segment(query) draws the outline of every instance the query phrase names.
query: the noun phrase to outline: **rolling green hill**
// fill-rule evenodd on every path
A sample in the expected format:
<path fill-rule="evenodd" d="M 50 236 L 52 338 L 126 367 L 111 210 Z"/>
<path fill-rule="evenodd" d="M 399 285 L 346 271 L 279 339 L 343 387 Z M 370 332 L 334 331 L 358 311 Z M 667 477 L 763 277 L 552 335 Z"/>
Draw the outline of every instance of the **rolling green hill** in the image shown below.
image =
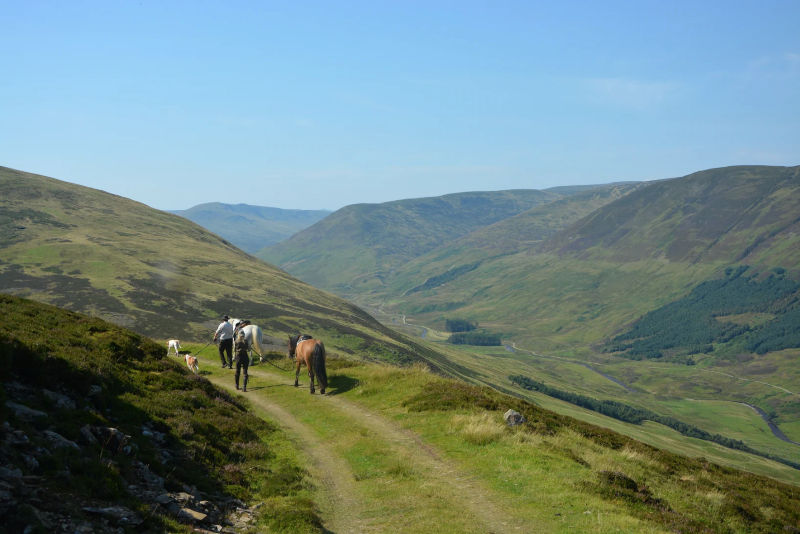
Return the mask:
<path fill-rule="evenodd" d="M 418 533 L 548 532 L 753 533 L 792 532 L 800 528 L 800 496 L 796 477 L 782 473 L 789 483 L 717 465 L 712 459 L 677 455 L 485 387 L 477 387 L 432 374 L 420 364 L 405 368 L 344 360 L 330 361 L 330 394 L 323 397 L 290 387 L 291 373 L 261 366 L 253 370 L 247 393 L 234 391 L 229 370 L 218 368 L 212 355 L 201 357 L 200 375 L 191 374 L 180 361 L 166 356 L 164 345 L 105 321 L 17 297 L 0 294 L 0 460 L 0 532 L 275 532 L 310 533 L 335 532 Z M 525 419 L 512 427 L 503 420 L 505 410 L 514 409 Z M 764 469 L 782 467 L 764 460 Z"/>
<path fill-rule="evenodd" d="M 371 305 L 390 299 L 395 295 L 437 287 L 477 267 L 481 262 L 518 253 L 526 253 L 567 226 L 607 204 L 642 186 L 641 182 L 628 184 L 613 184 L 575 189 L 569 196 L 540 205 L 490 225 L 481 227 L 462 237 L 407 262 L 388 279 L 384 287 L 376 288 L 374 294 L 362 293 L 352 296 L 355 301 Z M 408 287 L 424 280 L 422 284 Z"/>
<path fill-rule="evenodd" d="M 774 268 L 784 269 L 787 278 L 800 278 L 800 172 L 799 168 L 737 167 L 697 173 L 683 178 L 650 183 L 605 205 L 539 243 L 511 237 L 518 247 L 504 245 L 498 234 L 523 237 L 525 232 L 509 223 L 522 221 L 529 235 L 535 235 L 541 219 L 536 209 L 483 231 L 502 229 L 487 239 L 437 250 L 420 259 L 420 268 L 397 274 L 391 287 L 378 296 L 405 313 L 419 314 L 427 309 L 448 311 L 482 322 L 494 322 L 516 340 L 536 338 L 539 347 L 554 348 L 564 344 L 590 346 L 619 331 L 640 316 L 687 294 L 694 286 L 709 279 L 721 277 L 728 266 L 751 265 L 751 272 L 769 273 Z M 481 265 L 438 287 L 406 294 L 436 273 L 474 263 L 478 257 Z M 475 249 L 482 246 L 498 253 L 490 258 L 476 256 Z M 444 314 L 424 312 L 420 320 L 439 322 Z"/>
<path fill-rule="evenodd" d="M 285 241 L 260 252 L 258 256 L 285 269 L 301 279 L 318 287 L 348 295 L 381 286 L 386 278 L 408 261 L 477 229 L 522 212 L 534 206 L 561 198 L 561 194 L 532 190 L 512 190 L 510 191 L 461 193 L 438 197 L 402 200 L 378 204 L 361 204 L 348 206 Z"/>
<path fill-rule="evenodd" d="M 170 210 L 169 212 L 186 218 L 215 233 L 247 253 L 254 254 L 265 247 L 275 244 L 308 227 L 330 214 L 328 210 L 293 210 L 242 204 L 228 204 L 216 202 L 201 204 L 185 210 Z"/>
<path fill-rule="evenodd" d="M 449 336 L 442 332 L 447 318 L 476 322 L 484 333 L 501 335 L 509 349 L 448 351 L 449 359 L 460 366 L 452 374 L 528 396 L 507 378 L 521 373 L 555 388 L 600 401 L 618 401 L 684 422 L 710 433 L 733 437 L 764 453 L 776 453 L 788 460 L 797 458 L 799 447 L 775 437 L 756 411 L 741 403 L 759 408 L 794 442 L 800 442 L 800 369 L 796 364 L 800 351 L 796 339 L 797 283 L 800 279 L 800 181 L 797 168 L 748 166 L 708 170 L 681 178 L 641 184 L 582 198 L 578 195 L 538 206 L 442 245 L 401 265 L 380 285 L 353 287 L 351 298 L 383 319 L 441 344 Z M 646 340 L 662 357 L 634 361 Z M 699 327 L 700 335 L 689 336 L 690 326 Z M 307 270 L 314 266 L 314 258 L 306 258 Z"/>
<path fill-rule="evenodd" d="M 462 379 L 490 385 L 671 450 L 704 450 L 646 424 L 630 428 L 532 393 L 511 383 L 508 376 L 523 375 L 554 388 L 602 401 L 623 398 L 625 403 L 737 440 L 758 451 L 792 459 L 797 447 L 773 437 L 758 414 L 740 402 L 761 408 L 792 440 L 800 442 L 800 405 L 797 400 L 800 349 L 790 347 L 762 354 L 721 350 L 692 356 L 695 365 L 665 358 L 640 362 L 613 352 L 602 352 L 614 336 L 628 331 L 638 318 L 692 295 L 693 289 L 742 266 L 743 253 L 733 254 L 733 264 L 718 257 L 716 246 L 725 243 L 726 235 L 708 237 L 714 254 L 697 261 L 667 257 L 659 251 L 615 262 L 612 241 L 607 248 L 593 248 L 574 236 L 586 236 L 622 211 L 637 221 L 618 242 L 633 250 L 635 239 L 655 240 L 645 214 L 660 222 L 675 205 L 691 206 L 699 190 L 710 190 L 722 206 L 727 182 L 734 192 L 761 190 L 759 168 L 731 169 L 721 178 L 714 172 L 651 184 L 610 186 L 603 190 L 575 189 L 572 194 L 503 218 L 495 226 L 483 224 L 461 237 L 471 245 L 459 250 L 456 223 L 439 221 L 453 233 L 449 242 L 424 253 L 435 239 L 407 254 L 410 261 L 386 254 L 398 269 L 383 283 L 364 284 L 372 303 L 380 304 L 386 321 L 427 333 L 428 341 L 418 342 L 381 325 L 360 309 L 332 295 L 313 288 L 243 252 L 185 219 L 109 194 L 10 169 L 0 169 L 0 287 L 4 291 L 99 316 L 157 338 L 208 339 L 222 312 L 250 318 L 274 337 L 283 338 L 288 332 L 307 331 L 322 337 L 334 352 L 398 363 L 423 358 L 435 368 Z M 772 274 L 788 281 L 796 280 L 797 255 L 791 224 L 784 224 L 796 203 L 796 179 L 776 171 L 767 200 L 741 212 L 753 220 L 749 227 L 761 237 L 747 242 L 748 280 L 758 284 Z M 455 350 L 451 345 L 436 345 L 447 337 L 439 331 L 447 318 L 467 319 L 504 338 L 507 350 Z M 738 312 L 719 319 L 754 329 L 776 317 L 776 310 Z M 748 456 L 732 456 L 726 450 L 719 461 L 749 468 Z M 679 184 L 645 201 L 640 198 L 652 185 Z M 422 219 L 414 216 L 408 225 L 392 224 L 392 228 L 417 228 L 424 235 Z M 350 254 L 360 249 L 333 233 Z M 741 238 L 748 233 L 734 222 L 727 225 Z M 713 209 L 695 222 L 704 225 L 713 220 Z M 694 182 L 682 200 L 682 179 Z M 502 239 L 504 235 L 530 236 L 527 241 Z M 625 211 L 631 197 L 643 207 Z M 418 264 L 419 274 L 399 269 Z"/>
<path fill-rule="evenodd" d="M 652 259 L 661 259 L 675 263 L 744 263 L 757 266 L 769 267 L 785 263 L 794 269 L 800 268 L 797 263 L 797 230 L 800 225 L 800 167 L 741 166 L 715 169 L 695 173 L 682 178 L 655 182 L 600 210 L 554 237 L 542 247 L 542 251 L 552 251 L 564 255 L 628 262 Z"/>
<path fill-rule="evenodd" d="M 2 292 L 30 298 L 96 316 L 156 338 L 210 339 L 222 313 L 249 319 L 280 340 L 291 332 L 308 331 L 324 338 L 333 350 L 396 361 L 409 361 L 426 350 L 386 328 L 358 308 L 330 294 L 320 291 L 245 253 L 224 240 L 185 219 L 115 195 L 37 175 L 0 167 L 0 285 Z"/>
<path fill-rule="evenodd" d="M 243 533 L 249 521 L 261 531 L 318 531 L 319 519 L 309 501 L 308 474 L 279 427 L 258 418 L 243 400 L 218 389 L 201 377 L 192 375 L 181 361 L 166 357 L 166 347 L 136 333 L 101 320 L 21 298 L 0 294 L 0 447 L 0 486 L 0 532 L 192 532 L 194 527 L 220 531 L 224 528 Z"/>

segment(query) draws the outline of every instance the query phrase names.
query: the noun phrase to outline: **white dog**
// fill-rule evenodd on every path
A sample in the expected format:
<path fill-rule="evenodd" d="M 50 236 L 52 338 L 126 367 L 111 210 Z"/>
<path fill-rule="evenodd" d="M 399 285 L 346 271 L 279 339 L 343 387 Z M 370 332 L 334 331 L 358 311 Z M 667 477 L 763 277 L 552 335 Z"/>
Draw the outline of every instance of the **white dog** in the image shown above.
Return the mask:
<path fill-rule="evenodd" d="M 179 340 L 175 339 L 172 339 L 168 341 L 168 350 L 167 355 L 169 355 L 171 350 L 175 349 L 175 354 L 177 357 L 180 353 L 180 345 Z"/>
<path fill-rule="evenodd" d="M 197 357 L 187 353 L 185 356 L 185 360 L 188 367 L 194 374 L 198 374 L 199 372 L 198 362 Z"/>

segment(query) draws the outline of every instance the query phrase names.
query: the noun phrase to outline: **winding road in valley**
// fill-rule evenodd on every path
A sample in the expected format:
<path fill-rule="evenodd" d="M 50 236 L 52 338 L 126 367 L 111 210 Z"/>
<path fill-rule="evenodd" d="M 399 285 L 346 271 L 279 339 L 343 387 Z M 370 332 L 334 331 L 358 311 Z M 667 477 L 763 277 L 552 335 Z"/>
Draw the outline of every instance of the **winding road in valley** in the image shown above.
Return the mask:
<path fill-rule="evenodd" d="M 768 414 L 758 407 L 747 403 L 742 403 L 752 409 L 761 416 L 761 418 L 765 421 L 775 437 L 785 442 L 790 443 L 796 445 L 800 445 L 800 443 L 794 441 L 787 437 L 780 429 L 771 419 Z"/>

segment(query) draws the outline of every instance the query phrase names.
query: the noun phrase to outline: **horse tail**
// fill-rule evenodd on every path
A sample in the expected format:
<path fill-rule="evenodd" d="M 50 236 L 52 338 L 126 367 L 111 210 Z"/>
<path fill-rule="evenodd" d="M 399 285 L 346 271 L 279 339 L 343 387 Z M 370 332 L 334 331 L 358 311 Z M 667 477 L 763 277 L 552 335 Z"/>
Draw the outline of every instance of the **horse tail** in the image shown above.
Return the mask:
<path fill-rule="evenodd" d="M 260 358 L 263 358 L 262 344 L 263 342 L 263 335 L 262 331 L 260 327 L 256 326 L 253 338 L 253 344 Z"/>
<path fill-rule="evenodd" d="M 327 376 L 325 362 L 325 357 L 326 355 L 325 348 L 322 342 L 317 342 L 315 345 L 312 353 L 314 362 L 314 371 L 322 390 L 327 389 Z"/>

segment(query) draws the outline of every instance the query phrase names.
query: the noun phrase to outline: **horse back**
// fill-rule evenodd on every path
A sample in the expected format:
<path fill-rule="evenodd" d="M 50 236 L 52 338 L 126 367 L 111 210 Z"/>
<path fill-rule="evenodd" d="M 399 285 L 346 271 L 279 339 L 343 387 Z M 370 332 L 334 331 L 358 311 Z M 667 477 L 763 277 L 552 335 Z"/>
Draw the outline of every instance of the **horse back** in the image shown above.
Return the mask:
<path fill-rule="evenodd" d="M 263 335 L 262 331 L 260 327 L 256 325 L 247 325 L 242 329 L 245 334 L 245 338 L 249 348 L 255 347 L 256 350 L 260 355 L 262 351 L 261 347 L 263 343 Z"/>

